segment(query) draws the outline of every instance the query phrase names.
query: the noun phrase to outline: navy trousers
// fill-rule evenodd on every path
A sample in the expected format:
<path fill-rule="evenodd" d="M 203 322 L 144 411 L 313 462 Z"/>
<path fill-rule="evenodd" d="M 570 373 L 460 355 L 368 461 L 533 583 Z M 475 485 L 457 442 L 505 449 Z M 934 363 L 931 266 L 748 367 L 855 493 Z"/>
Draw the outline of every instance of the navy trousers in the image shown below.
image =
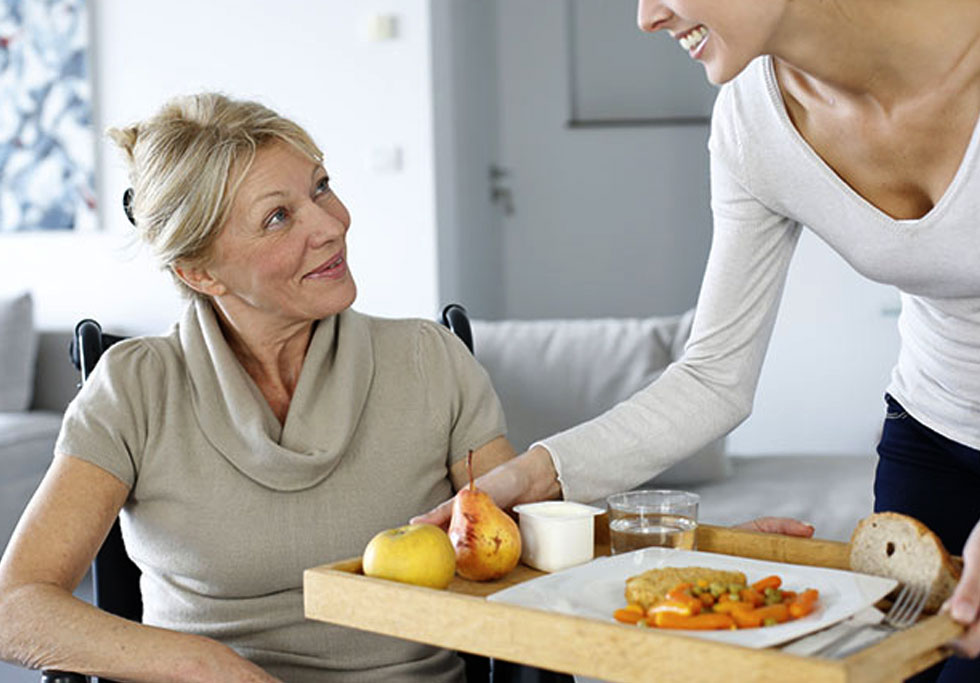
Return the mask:
<path fill-rule="evenodd" d="M 910 416 L 894 398 L 886 394 L 887 411 L 878 452 L 879 458 L 874 486 L 875 510 L 900 512 L 917 518 L 936 533 L 951 554 L 960 555 L 968 535 L 980 517 L 980 452 L 936 433 Z M 954 657 L 907 680 L 916 683 L 980 683 L 980 659 L 968 660 Z"/>

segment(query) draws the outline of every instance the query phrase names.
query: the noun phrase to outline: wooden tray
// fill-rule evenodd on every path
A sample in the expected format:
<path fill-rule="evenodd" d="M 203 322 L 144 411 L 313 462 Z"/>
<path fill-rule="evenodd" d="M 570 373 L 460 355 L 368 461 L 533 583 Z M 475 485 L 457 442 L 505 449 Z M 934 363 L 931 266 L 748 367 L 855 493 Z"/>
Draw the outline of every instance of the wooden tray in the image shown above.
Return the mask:
<path fill-rule="evenodd" d="M 456 577 L 445 592 L 363 576 L 359 558 L 308 569 L 304 574 L 305 615 L 313 619 L 552 670 L 621 682 L 658 680 L 696 683 L 713 681 L 827 683 L 870 683 L 900 681 L 950 655 L 944 645 L 964 630 L 944 614 L 925 618 L 916 624 L 840 661 L 794 655 L 775 649 L 753 649 L 596 620 L 488 601 L 485 596 L 542 574 L 522 564 L 501 580 L 479 584 Z M 848 544 L 838 542 L 796 538 L 702 525 L 697 530 L 698 550 L 773 561 L 843 569 L 848 569 Z M 596 534 L 596 555 L 608 555 L 608 530 L 600 516 Z"/>

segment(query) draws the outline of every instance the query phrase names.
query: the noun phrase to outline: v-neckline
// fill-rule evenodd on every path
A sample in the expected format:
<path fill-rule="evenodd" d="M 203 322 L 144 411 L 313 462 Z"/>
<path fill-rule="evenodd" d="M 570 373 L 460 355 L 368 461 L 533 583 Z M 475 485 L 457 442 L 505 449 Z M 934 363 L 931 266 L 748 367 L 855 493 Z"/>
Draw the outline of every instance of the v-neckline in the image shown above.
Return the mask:
<path fill-rule="evenodd" d="M 822 158 L 805 138 L 793 122 L 780 87 L 772 56 L 766 55 L 764 63 L 764 71 L 767 88 L 772 99 L 781 124 L 787 128 L 792 138 L 801 149 L 814 161 L 824 174 L 829 175 L 835 183 L 859 205 L 876 216 L 881 220 L 895 225 L 914 226 L 929 222 L 942 213 L 970 170 L 971 162 L 977 153 L 977 147 L 980 142 L 980 113 L 975 122 L 967 147 L 954 175 L 940 197 L 925 214 L 917 218 L 902 219 L 894 217 L 869 200 L 847 182 Z"/>

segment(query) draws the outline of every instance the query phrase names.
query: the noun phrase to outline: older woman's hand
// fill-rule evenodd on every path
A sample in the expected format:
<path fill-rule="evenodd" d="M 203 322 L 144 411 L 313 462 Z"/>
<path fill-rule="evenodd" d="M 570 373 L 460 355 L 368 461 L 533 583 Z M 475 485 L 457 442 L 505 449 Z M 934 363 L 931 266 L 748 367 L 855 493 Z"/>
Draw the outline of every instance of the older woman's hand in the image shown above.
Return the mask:
<path fill-rule="evenodd" d="M 957 621 L 968 626 L 966 633 L 954 643 L 962 656 L 977 657 L 980 653 L 980 522 L 978 522 L 968 538 L 963 551 L 964 569 L 959 582 L 952 596 L 944 606 L 949 609 L 952 617 Z"/>
<path fill-rule="evenodd" d="M 221 681 L 239 683 L 284 683 L 281 679 L 274 677 L 224 644 L 202 637 L 194 637 L 194 641 L 183 649 L 181 662 L 175 665 L 175 672 L 177 680 L 201 682 Z"/>

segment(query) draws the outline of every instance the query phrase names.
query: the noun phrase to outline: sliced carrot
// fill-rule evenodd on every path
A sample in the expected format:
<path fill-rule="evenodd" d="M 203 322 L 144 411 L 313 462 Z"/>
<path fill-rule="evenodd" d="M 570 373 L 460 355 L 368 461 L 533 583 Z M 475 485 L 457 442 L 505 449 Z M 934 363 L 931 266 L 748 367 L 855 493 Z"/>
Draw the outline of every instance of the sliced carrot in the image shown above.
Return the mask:
<path fill-rule="evenodd" d="M 755 590 L 763 594 L 766 588 L 772 588 L 774 589 L 779 588 L 782 582 L 779 576 L 774 575 L 763 578 L 750 586 Z"/>
<path fill-rule="evenodd" d="M 761 626 L 763 622 L 762 616 L 758 614 L 756 609 L 748 609 L 736 610 L 731 613 L 731 617 L 739 629 L 751 628 L 757 628 Z"/>
<path fill-rule="evenodd" d="M 819 590 L 811 588 L 806 590 L 802 593 L 796 598 L 798 602 L 807 602 L 811 604 L 816 603 L 819 598 Z"/>
<path fill-rule="evenodd" d="M 668 599 L 682 599 L 691 597 L 690 589 L 694 586 L 690 583 L 681 583 L 676 586 L 666 593 L 665 597 Z"/>
<path fill-rule="evenodd" d="M 631 604 L 627 606 L 627 607 L 615 610 L 613 614 L 614 618 L 622 623 L 635 624 L 645 616 L 642 606 Z"/>
<path fill-rule="evenodd" d="M 672 613 L 689 616 L 698 614 L 701 610 L 702 604 L 700 600 L 694 599 L 686 600 L 662 600 L 650 607 L 646 616 L 651 617 L 659 613 Z"/>
<path fill-rule="evenodd" d="M 749 611 L 753 610 L 755 606 L 752 603 L 736 601 L 726 601 L 722 602 L 719 602 L 714 605 L 713 610 L 716 613 L 730 614 L 737 611 Z"/>
<path fill-rule="evenodd" d="M 711 607 L 715 604 L 716 600 L 714 596 L 709 592 L 702 592 L 698 597 L 704 606 L 705 607 Z"/>
<path fill-rule="evenodd" d="M 697 630 L 712 630 L 731 629 L 736 624 L 730 616 L 723 614 L 708 613 L 691 616 L 685 616 L 669 612 L 663 612 L 654 615 L 653 623 L 656 627 L 674 629 Z"/>
<path fill-rule="evenodd" d="M 798 596 L 795 600 L 790 603 L 788 609 L 792 618 L 800 618 L 812 612 L 818 599 L 818 591 L 815 589 L 808 589 Z"/>
<path fill-rule="evenodd" d="M 813 605 L 796 602 L 793 602 L 788 605 L 789 614 L 792 619 L 799 619 L 811 613 L 813 609 Z"/>
<path fill-rule="evenodd" d="M 783 590 L 782 592 L 783 602 L 789 603 L 793 601 L 797 598 L 797 593 L 794 591 Z"/>
<path fill-rule="evenodd" d="M 780 603 L 754 609 L 753 612 L 761 617 L 763 623 L 769 619 L 773 619 L 778 623 L 782 623 L 789 620 L 789 611 L 787 605 L 781 603 Z"/>
<path fill-rule="evenodd" d="M 757 607 L 765 604 L 765 596 L 760 592 L 752 588 L 744 588 L 740 593 L 741 601 L 749 603 Z"/>

